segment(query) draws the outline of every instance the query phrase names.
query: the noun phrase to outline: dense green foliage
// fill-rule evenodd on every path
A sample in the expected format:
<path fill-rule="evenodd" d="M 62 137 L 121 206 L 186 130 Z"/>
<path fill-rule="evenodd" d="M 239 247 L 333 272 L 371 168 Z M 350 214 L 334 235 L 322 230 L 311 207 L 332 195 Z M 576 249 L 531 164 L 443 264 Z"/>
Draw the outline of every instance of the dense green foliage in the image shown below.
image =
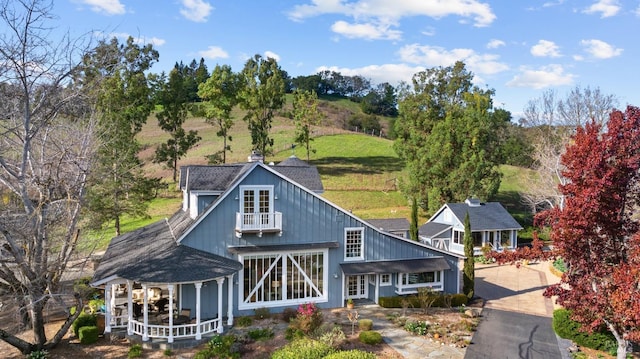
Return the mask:
<path fill-rule="evenodd" d="M 307 338 L 302 338 L 293 341 L 282 348 L 278 349 L 272 354 L 271 359 L 314 359 L 323 358 L 333 352 L 333 348 L 325 343 Z"/>
<path fill-rule="evenodd" d="M 560 337 L 574 341 L 577 345 L 607 352 L 614 356 L 618 347 L 616 340 L 612 334 L 604 330 L 598 332 L 590 333 L 583 329 L 581 324 L 575 321 L 571 320 L 571 311 L 564 309 L 556 309 L 553 314 L 553 328 L 556 334 Z"/>
<path fill-rule="evenodd" d="M 136 138 L 154 107 L 151 98 L 151 89 L 145 74 L 159 57 L 158 52 L 151 45 L 141 46 L 137 45 L 132 37 L 128 37 L 126 44 L 120 44 L 115 37 L 109 42 L 101 41 L 98 46 L 85 56 L 82 67 L 83 85 L 87 93 L 93 97 L 95 109 L 99 117 L 99 136 L 102 140 L 91 176 L 92 183 L 87 194 L 90 219 L 94 227 L 99 227 L 113 220 L 116 234 L 120 234 L 120 219 L 125 214 L 135 217 L 147 216 L 147 203 L 153 186 L 143 175 L 141 162 L 138 155 L 140 148 Z"/>
<path fill-rule="evenodd" d="M 382 297 L 379 298 L 379 306 L 386 308 L 402 308 L 402 300 L 408 300 L 411 307 L 420 309 L 421 305 L 419 298 L 414 295 L 410 296 L 404 296 Z M 458 307 L 467 304 L 469 298 L 465 294 L 459 293 L 461 294 L 440 294 L 431 305 L 433 307 L 445 307 L 449 306 L 454 307 Z"/>
<path fill-rule="evenodd" d="M 443 68 L 432 68 L 413 75 L 412 87 L 406 86 L 401 92 L 399 104 L 399 116 L 395 123 L 396 137 L 394 146 L 399 155 L 406 160 L 409 179 L 403 186 L 403 191 L 409 196 L 416 196 L 419 200 L 422 208 L 431 213 L 438 209 L 443 203 L 460 202 L 472 195 L 488 201 L 497 192 L 500 182 L 500 174 L 498 170 L 500 145 L 498 133 L 506 123 L 502 112 L 496 113 L 493 109 L 492 101 L 493 91 L 472 86 L 473 75 L 465 69 L 464 63 L 458 61 L 454 66 Z"/>
<path fill-rule="evenodd" d="M 93 327 L 97 326 L 97 317 L 95 314 L 81 313 L 78 317 L 74 322 L 72 326 L 72 329 L 76 337 L 79 337 L 79 332 L 80 328 L 89 326 L 93 326 Z"/>
<path fill-rule="evenodd" d="M 139 344 L 133 344 L 129 349 L 128 354 L 128 358 L 138 358 L 142 356 L 143 350 L 142 346 Z"/>
<path fill-rule="evenodd" d="M 383 342 L 382 335 L 378 332 L 369 330 L 367 331 L 361 331 L 359 335 L 359 340 L 363 343 L 371 345 L 373 345 L 379 344 Z"/>
<path fill-rule="evenodd" d="M 327 355 L 322 359 L 376 359 L 376 354 L 372 353 L 354 349 L 355 350 L 341 351 L 337 352 Z"/>
<path fill-rule="evenodd" d="M 358 322 L 358 326 L 360 330 L 366 330 L 364 331 L 371 330 L 372 330 L 373 326 L 373 321 L 370 319 L 360 319 Z"/>
<path fill-rule="evenodd" d="M 469 299 L 473 298 L 475 291 L 475 270 L 474 247 L 471 232 L 471 228 L 469 214 L 466 213 L 464 221 L 464 236 L 463 240 L 464 248 L 464 256 L 465 254 L 463 273 L 463 292 Z"/>
<path fill-rule="evenodd" d="M 214 335 L 207 344 L 207 348 L 198 352 L 194 357 L 196 359 L 222 358 L 231 359 L 240 358 L 240 354 L 237 350 L 239 348 L 233 345 L 238 341 L 235 335 Z"/>
<path fill-rule="evenodd" d="M 99 331 L 98 327 L 94 326 L 83 326 L 78 330 L 78 334 L 79 340 L 81 344 L 92 344 L 98 341 L 99 335 Z"/>

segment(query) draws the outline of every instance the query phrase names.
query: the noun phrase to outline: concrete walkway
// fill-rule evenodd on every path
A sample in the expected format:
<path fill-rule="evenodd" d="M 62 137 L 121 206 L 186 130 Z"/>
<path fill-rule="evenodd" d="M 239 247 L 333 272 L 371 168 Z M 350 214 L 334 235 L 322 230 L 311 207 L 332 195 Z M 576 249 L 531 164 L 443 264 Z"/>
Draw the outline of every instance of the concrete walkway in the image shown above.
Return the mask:
<path fill-rule="evenodd" d="M 394 312 L 399 313 L 402 311 L 395 309 L 386 309 L 374 304 L 368 305 L 360 305 L 356 307 L 360 319 L 372 319 L 374 322 L 373 330 L 378 331 L 382 336 L 384 341 L 405 358 L 410 359 L 420 359 L 424 358 L 443 359 L 460 359 L 464 358 L 466 348 L 459 348 L 441 344 L 423 336 L 412 335 L 401 327 L 398 327 L 393 321 L 389 320 L 388 315 Z"/>

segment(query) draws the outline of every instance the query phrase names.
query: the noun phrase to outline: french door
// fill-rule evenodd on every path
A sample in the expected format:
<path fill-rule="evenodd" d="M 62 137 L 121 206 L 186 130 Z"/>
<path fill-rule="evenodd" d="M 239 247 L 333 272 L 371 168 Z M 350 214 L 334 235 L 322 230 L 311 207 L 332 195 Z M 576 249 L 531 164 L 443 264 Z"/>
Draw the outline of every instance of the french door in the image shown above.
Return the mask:
<path fill-rule="evenodd" d="M 368 297 L 368 284 L 366 278 L 368 277 L 364 275 L 356 275 L 352 276 L 347 276 L 346 278 L 347 292 L 346 290 L 347 299 L 360 299 Z"/>

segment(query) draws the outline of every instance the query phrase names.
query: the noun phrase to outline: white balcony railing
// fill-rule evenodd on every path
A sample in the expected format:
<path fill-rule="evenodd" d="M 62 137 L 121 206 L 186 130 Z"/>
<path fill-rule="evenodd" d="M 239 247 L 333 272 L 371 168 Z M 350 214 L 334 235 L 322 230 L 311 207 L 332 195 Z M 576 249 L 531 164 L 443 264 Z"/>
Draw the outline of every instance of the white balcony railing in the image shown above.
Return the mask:
<path fill-rule="evenodd" d="M 240 238 L 243 233 L 257 233 L 259 237 L 265 232 L 275 232 L 282 233 L 282 212 L 273 212 L 271 213 L 236 213 L 236 228 L 235 228 L 237 237 Z"/>

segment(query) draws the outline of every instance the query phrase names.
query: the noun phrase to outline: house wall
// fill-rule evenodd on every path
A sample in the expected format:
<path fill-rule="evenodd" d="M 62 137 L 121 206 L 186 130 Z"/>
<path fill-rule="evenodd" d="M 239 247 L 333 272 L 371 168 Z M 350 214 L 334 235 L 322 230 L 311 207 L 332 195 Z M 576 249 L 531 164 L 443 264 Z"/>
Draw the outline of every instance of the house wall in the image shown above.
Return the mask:
<path fill-rule="evenodd" d="M 326 242 L 339 242 L 339 248 L 329 248 L 328 253 L 328 268 L 324 269 L 328 274 L 328 301 L 317 305 L 321 307 L 343 307 L 341 271 L 339 264 L 344 262 L 344 229 L 348 227 L 364 227 L 364 250 L 365 260 L 386 260 L 419 258 L 427 256 L 444 256 L 452 269 L 444 272 L 446 292 L 456 292 L 458 278 L 457 261 L 455 257 L 436 252 L 408 240 L 402 240 L 375 230 L 359 220 L 347 214 L 314 195 L 260 167 L 256 167 L 239 185 L 273 185 L 275 197 L 274 210 L 282 213 L 282 234 L 272 233 L 263 233 L 261 238 L 254 234 L 244 233 L 240 239 L 235 234 L 236 214 L 240 209 L 240 196 L 238 186 L 218 203 L 212 211 L 182 240 L 182 244 L 230 258 L 238 259 L 238 256 L 229 252 L 228 247 L 296 244 Z M 238 280 L 237 275 L 234 280 L 234 300 L 237 308 L 238 300 Z M 235 315 L 254 314 L 247 311 L 240 312 L 236 310 Z M 280 311 L 284 307 L 272 308 L 272 312 Z M 392 286 L 380 288 L 386 290 L 396 288 Z M 338 274 L 338 278 L 334 278 L 334 274 Z M 370 290 L 370 297 L 374 294 Z"/>

